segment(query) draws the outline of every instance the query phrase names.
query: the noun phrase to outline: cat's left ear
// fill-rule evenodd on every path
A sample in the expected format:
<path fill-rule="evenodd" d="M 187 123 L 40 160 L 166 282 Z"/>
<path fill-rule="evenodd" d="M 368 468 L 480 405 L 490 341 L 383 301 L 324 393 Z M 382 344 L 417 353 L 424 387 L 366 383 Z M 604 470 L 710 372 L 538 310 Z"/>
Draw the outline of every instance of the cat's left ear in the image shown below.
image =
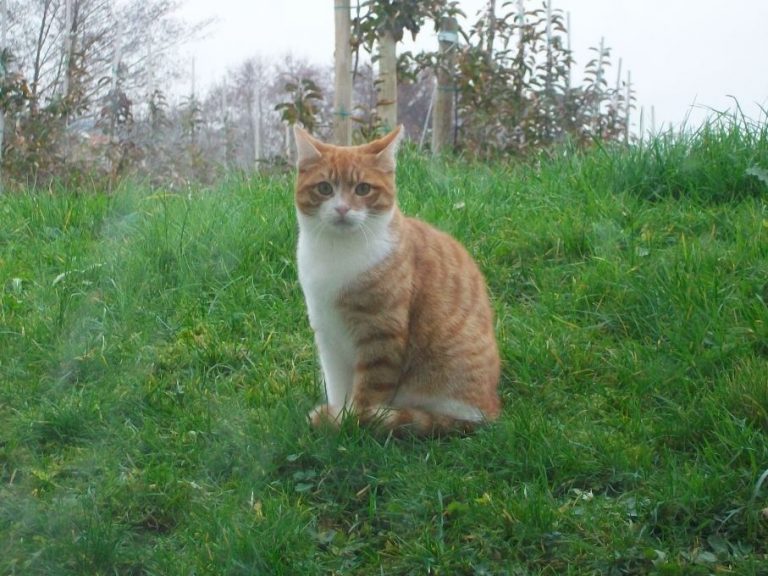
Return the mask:
<path fill-rule="evenodd" d="M 385 171 L 394 172 L 396 167 L 396 154 L 403 137 L 404 128 L 401 123 L 395 129 L 385 136 L 371 144 L 376 144 L 377 151 L 376 154 L 376 161 L 379 168 Z"/>
<path fill-rule="evenodd" d="M 297 125 L 294 125 L 294 134 L 297 152 L 297 165 L 299 168 L 306 163 L 319 159 L 321 155 L 319 148 L 319 142 L 309 135 L 306 130 Z"/>

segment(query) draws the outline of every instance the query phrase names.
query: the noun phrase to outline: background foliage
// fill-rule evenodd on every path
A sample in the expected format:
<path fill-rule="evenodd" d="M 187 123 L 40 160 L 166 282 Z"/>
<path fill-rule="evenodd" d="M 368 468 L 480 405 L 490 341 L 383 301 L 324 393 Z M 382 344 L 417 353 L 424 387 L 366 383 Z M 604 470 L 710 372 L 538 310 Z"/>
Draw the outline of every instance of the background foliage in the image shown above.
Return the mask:
<path fill-rule="evenodd" d="M 111 190 L 124 176 L 145 178 L 178 188 L 193 182 L 210 183 L 233 170 L 250 171 L 284 166 L 290 154 L 290 136 L 285 124 L 300 122 L 324 135 L 330 131 L 332 93 L 331 68 L 318 67 L 289 57 L 272 63 L 254 56 L 223 76 L 203 94 L 196 89 L 194 73 L 172 65 L 176 48 L 205 29 L 206 23 L 186 24 L 175 15 L 177 4 L 169 0 L 123 3 L 117 12 L 108 0 L 72 0 L 71 27 L 65 28 L 65 0 L 11 0 L 10 46 L 1 54 L 7 74 L 2 81 L 0 100 L 7 126 L 3 140 L 2 175 L 7 182 L 47 188 L 55 179 L 77 187 L 95 179 Z M 626 140 L 632 96 L 621 81 L 610 87 L 606 77 L 610 62 L 606 48 L 586 65 L 582 82 L 575 81 L 574 56 L 568 51 L 562 12 L 555 10 L 548 21 L 545 8 L 527 8 L 521 15 L 513 3 L 490 4 L 463 33 L 455 50 L 456 150 L 472 157 L 500 159 L 528 155 L 568 141 L 582 147 L 597 141 Z M 461 15 L 455 2 L 361 2 L 353 23 L 353 47 L 370 52 L 372 63 L 360 58 L 356 67 L 355 94 L 358 141 L 373 137 L 380 127 L 375 89 L 376 37 L 383 30 L 391 30 L 398 39 L 438 26 L 443 16 Z M 413 140 L 420 141 L 434 91 L 435 72 L 446 63 L 435 53 L 412 54 L 400 53 L 400 116 Z"/>

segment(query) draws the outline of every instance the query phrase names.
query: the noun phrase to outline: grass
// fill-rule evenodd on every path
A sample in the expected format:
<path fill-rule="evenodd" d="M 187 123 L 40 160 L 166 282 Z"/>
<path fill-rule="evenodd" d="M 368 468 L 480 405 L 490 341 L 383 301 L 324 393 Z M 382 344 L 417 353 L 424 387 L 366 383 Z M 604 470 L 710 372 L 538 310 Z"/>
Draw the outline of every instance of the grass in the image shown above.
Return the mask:
<path fill-rule="evenodd" d="M 295 227 L 290 177 L 230 181 L 214 189 L 175 195 L 130 184 L 112 195 L 67 191 L 0 196 L 0 574 L 715 574 L 768 575 L 768 441 L 768 198 L 766 129 L 729 122 L 709 125 L 691 136 L 665 136 L 632 150 L 604 149 L 543 159 L 535 166 L 491 167 L 427 160 L 405 149 L 398 172 L 403 209 L 453 233 L 476 255 L 493 291 L 504 370 L 501 388 L 505 407 L 500 421 L 470 438 L 379 440 L 353 427 L 331 436 L 311 433 L 304 414 L 319 399 L 317 365 L 294 264 Z"/>

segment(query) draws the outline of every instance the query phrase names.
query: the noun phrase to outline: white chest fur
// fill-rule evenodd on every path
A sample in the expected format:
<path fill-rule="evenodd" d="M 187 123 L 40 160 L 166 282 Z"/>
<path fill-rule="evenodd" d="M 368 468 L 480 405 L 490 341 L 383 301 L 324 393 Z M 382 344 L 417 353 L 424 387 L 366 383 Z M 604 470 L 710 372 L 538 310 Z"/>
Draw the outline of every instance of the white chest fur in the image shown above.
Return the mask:
<path fill-rule="evenodd" d="M 364 229 L 354 230 L 334 230 L 323 227 L 299 212 L 299 236 L 297 254 L 299 280 L 305 296 L 311 326 L 314 331 L 324 377 L 328 405 L 341 409 L 350 399 L 355 363 L 355 347 L 350 333 L 344 323 L 336 304 L 341 291 L 389 255 L 394 248 L 395 242 L 389 227 L 392 215 L 369 219 Z"/>

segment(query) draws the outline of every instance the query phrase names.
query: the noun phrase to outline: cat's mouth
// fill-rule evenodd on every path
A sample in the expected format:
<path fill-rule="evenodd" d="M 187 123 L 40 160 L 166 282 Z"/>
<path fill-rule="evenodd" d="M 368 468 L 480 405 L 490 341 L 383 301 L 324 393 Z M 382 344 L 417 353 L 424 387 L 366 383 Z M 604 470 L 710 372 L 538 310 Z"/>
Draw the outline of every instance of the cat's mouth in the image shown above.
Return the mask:
<path fill-rule="evenodd" d="M 351 219 L 350 219 L 345 216 L 340 216 L 336 218 L 332 222 L 335 227 L 342 229 L 350 229 L 355 226 L 355 222 Z"/>

